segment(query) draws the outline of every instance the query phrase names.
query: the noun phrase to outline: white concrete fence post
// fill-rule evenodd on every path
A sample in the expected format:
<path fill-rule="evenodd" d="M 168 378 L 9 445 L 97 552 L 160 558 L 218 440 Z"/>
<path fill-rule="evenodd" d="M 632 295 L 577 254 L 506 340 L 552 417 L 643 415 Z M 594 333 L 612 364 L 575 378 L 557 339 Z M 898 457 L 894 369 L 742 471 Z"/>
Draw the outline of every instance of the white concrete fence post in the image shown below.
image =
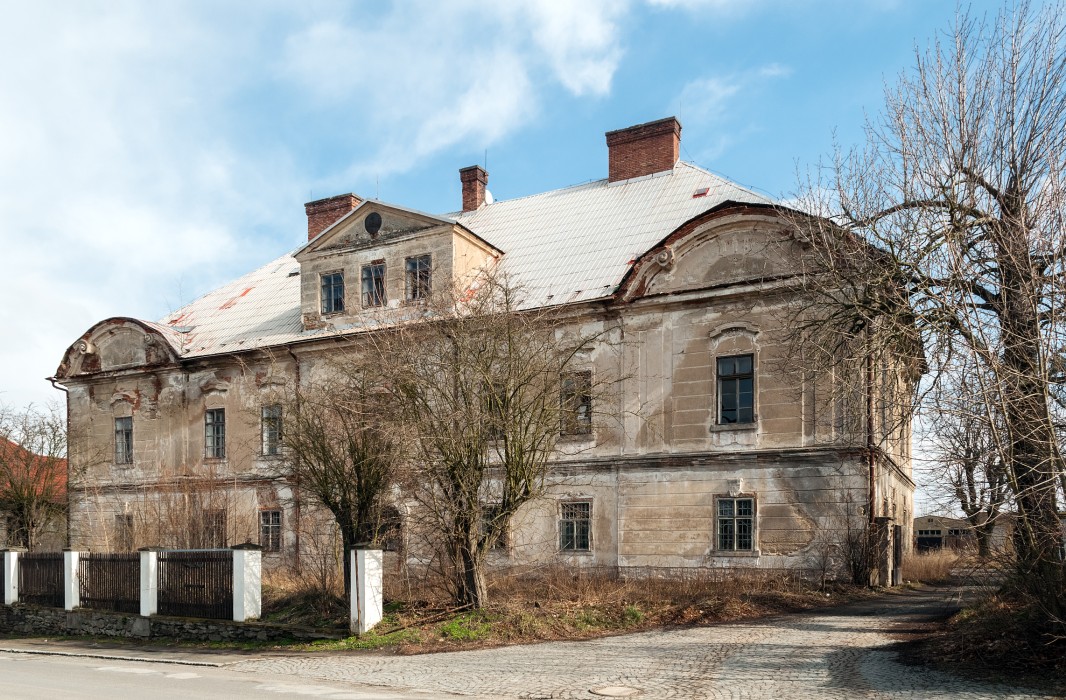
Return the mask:
<path fill-rule="evenodd" d="M 262 547 L 249 543 L 232 547 L 233 557 L 233 620 L 240 622 L 257 619 L 261 616 L 262 600 L 261 592 L 262 570 Z"/>
<path fill-rule="evenodd" d="M 158 551 L 150 548 L 139 549 L 140 557 L 140 616 L 149 617 L 158 613 Z"/>
<path fill-rule="evenodd" d="M 19 562 L 19 554 L 21 550 L 11 549 L 2 550 L 3 562 L 3 604 L 9 606 L 16 604 L 18 602 L 19 594 L 18 588 L 19 576 L 18 570 Z"/>
<path fill-rule="evenodd" d="M 351 573 L 350 590 L 350 629 L 353 634 L 362 635 L 374 627 L 383 617 L 383 551 L 379 549 L 354 549 L 349 552 Z"/>
<path fill-rule="evenodd" d="M 63 549 L 64 573 L 63 581 L 64 601 L 64 609 L 70 611 L 80 606 L 80 588 L 78 566 L 79 568 L 79 552 L 68 549 Z"/>

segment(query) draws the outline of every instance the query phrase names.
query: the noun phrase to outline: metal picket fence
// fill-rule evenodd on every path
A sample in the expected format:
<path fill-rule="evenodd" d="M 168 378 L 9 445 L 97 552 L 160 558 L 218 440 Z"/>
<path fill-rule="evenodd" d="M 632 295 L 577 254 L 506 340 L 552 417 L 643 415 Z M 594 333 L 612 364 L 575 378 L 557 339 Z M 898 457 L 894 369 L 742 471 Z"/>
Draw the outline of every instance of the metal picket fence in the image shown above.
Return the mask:
<path fill-rule="evenodd" d="M 158 613 L 164 615 L 218 619 L 231 619 L 233 614 L 233 553 L 228 550 L 174 550 L 158 552 Z"/>
<path fill-rule="evenodd" d="M 64 560 L 62 552 L 26 552 L 19 555 L 18 572 L 19 581 L 18 586 L 20 602 L 60 608 L 64 607 L 63 585 L 64 581 Z"/>
<path fill-rule="evenodd" d="M 87 553 L 80 556 L 79 564 L 80 603 L 82 607 L 135 614 L 140 613 L 140 555 L 136 552 L 125 552 L 121 553 Z"/>

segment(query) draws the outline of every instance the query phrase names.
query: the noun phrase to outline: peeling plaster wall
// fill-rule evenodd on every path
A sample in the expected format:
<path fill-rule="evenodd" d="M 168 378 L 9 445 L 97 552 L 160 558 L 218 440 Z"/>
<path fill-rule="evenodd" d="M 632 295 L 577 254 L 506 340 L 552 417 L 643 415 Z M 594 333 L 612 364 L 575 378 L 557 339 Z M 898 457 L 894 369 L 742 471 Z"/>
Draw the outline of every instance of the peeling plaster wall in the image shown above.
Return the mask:
<path fill-rule="evenodd" d="M 834 377 L 791 356 L 784 325 L 789 292 L 773 282 L 788 271 L 792 243 L 779 241 L 780 225 L 770 216 L 730 217 L 696 228 L 637 272 L 633 283 L 643 291 L 629 302 L 571 308 L 575 332 L 600 332 L 602 341 L 576 363 L 598 378 L 621 378 L 611 391 L 596 398 L 593 436 L 564 436 L 546 498 L 529 505 L 512 522 L 509 550 L 493 553 L 491 560 L 501 565 L 553 562 L 606 567 L 803 566 L 817 531 L 838 526 L 844 509 L 858 515 L 869 501 L 868 467 L 859 450 L 864 444 L 864 400 L 832 401 Z M 166 501 L 168 494 L 203 489 L 222 494 L 233 509 L 231 541 L 258 540 L 257 513 L 264 508 L 283 509 L 284 552 L 266 557 L 267 566 L 295 558 L 301 524 L 289 492 L 273 481 L 274 458 L 261 456 L 259 411 L 279 385 L 296 379 L 297 368 L 287 349 L 166 364 L 145 369 L 134 367 L 146 348 L 144 333 L 126 329 L 96 343 L 97 366 L 64 382 L 69 386 L 72 471 L 85 471 L 72 490 L 72 545 L 86 550 L 112 547 L 115 515 Z M 318 273 L 344 267 L 348 311 L 359 311 L 359 265 L 384 257 L 389 299 L 403 299 L 403 258 L 428 252 L 434 256 L 435 277 L 462 273 L 486 259 L 488 249 L 449 228 L 417 237 L 396 236 L 389 245 L 317 253 L 302 264 L 305 320 L 318 309 Z M 913 490 L 910 480 L 910 432 L 883 420 L 876 425 L 885 455 L 876 468 L 876 506 L 905 525 L 908 543 Z M 751 353 L 755 367 L 755 422 L 747 425 L 719 425 L 716 358 Z M 756 549 L 745 553 L 722 553 L 715 544 L 717 497 L 748 496 L 756 501 Z M 560 503 L 575 499 L 592 503 L 592 550 L 587 553 L 559 553 Z M 204 458 L 204 410 L 226 410 L 227 454 L 223 461 Z M 114 419 L 134 416 L 134 465 L 114 464 Z M 295 348 L 301 377 L 324 371 L 333 347 L 329 341 Z M 326 522 L 305 505 L 305 522 Z"/>

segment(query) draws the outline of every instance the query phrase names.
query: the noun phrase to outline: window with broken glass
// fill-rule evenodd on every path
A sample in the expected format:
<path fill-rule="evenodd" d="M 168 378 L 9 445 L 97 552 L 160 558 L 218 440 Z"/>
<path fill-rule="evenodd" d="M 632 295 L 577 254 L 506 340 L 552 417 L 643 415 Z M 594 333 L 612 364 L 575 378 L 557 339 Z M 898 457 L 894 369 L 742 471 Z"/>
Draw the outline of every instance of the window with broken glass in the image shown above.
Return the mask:
<path fill-rule="evenodd" d="M 218 408 L 205 410 L 205 457 L 212 459 L 221 459 L 225 457 L 225 409 Z"/>
<path fill-rule="evenodd" d="M 280 404 L 264 405 L 261 410 L 261 422 L 262 454 L 266 456 L 275 456 L 280 454 L 281 448 L 282 426 L 282 408 Z"/>
<path fill-rule="evenodd" d="M 385 261 L 376 261 L 362 267 L 362 306 L 367 307 L 383 306 L 386 302 L 385 279 Z"/>
<path fill-rule="evenodd" d="M 405 295 L 408 302 L 423 300 L 429 297 L 431 290 L 431 265 L 432 259 L 430 254 L 405 258 Z"/>
<path fill-rule="evenodd" d="M 561 435 L 586 435 L 592 432 L 591 394 L 591 371 L 565 372 L 561 378 Z"/>
<path fill-rule="evenodd" d="M 133 516 L 130 514 L 116 514 L 114 518 L 115 527 L 114 540 L 114 550 L 118 551 L 126 552 L 134 550 L 134 531 Z"/>
<path fill-rule="evenodd" d="M 754 498 L 719 498 L 717 502 L 718 514 L 718 549 L 730 551 L 750 551 L 754 549 L 754 521 L 755 513 Z"/>
<path fill-rule="evenodd" d="M 559 526 L 561 551 L 590 551 L 591 511 L 591 501 L 568 501 L 561 504 L 560 522 Z"/>
<path fill-rule="evenodd" d="M 489 547 L 493 550 L 504 550 L 508 548 L 509 530 L 507 521 L 501 519 L 501 503 L 482 505 L 480 533 L 483 538 L 490 538 Z M 494 525 L 498 529 L 493 536 L 492 532 Z"/>
<path fill-rule="evenodd" d="M 133 464 L 132 417 L 120 417 L 115 419 L 115 451 L 114 460 L 116 464 Z"/>
<path fill-rule="evenodd" d="M 742 424 L 754 422 L 754 372 L 752 355 L 739 355 L 717 358 L 718 424 Z"/>
<path fill-rule="evenodd" d="M 267 552 L 279 552 L 281 549 L 281 531 L 282 515 L 281 510 L 264 510 L 260 512 L 260 546 Z"/>
<path fill-rule="evenodd" d="M 343 272 L 336 272 L 326 273 L 321 275 L 321 309 L 323 314 L 330 314 L 339 313 L 344 311 L 344 281 Z"/>

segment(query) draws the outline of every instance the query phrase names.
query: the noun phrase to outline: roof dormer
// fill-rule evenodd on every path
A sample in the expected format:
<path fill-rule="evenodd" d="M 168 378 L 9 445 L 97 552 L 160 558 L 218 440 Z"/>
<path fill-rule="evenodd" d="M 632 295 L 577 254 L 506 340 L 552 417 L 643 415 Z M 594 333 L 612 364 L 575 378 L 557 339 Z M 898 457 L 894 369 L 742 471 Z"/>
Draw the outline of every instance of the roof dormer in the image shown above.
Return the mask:
<path fill-rule="evenodd" d="M 334 326 L 357 325 L 380 319 L 382 312 L 399 308 L 426 298 L 436 286 L 462 277 L 498 258 L 502 252 L 450 218 L 432 215 L 374 200 L 368 200 L 361 203 L 323 231 L 294 254 L 300 265 L 302 319 L 305 330 Z"/>

